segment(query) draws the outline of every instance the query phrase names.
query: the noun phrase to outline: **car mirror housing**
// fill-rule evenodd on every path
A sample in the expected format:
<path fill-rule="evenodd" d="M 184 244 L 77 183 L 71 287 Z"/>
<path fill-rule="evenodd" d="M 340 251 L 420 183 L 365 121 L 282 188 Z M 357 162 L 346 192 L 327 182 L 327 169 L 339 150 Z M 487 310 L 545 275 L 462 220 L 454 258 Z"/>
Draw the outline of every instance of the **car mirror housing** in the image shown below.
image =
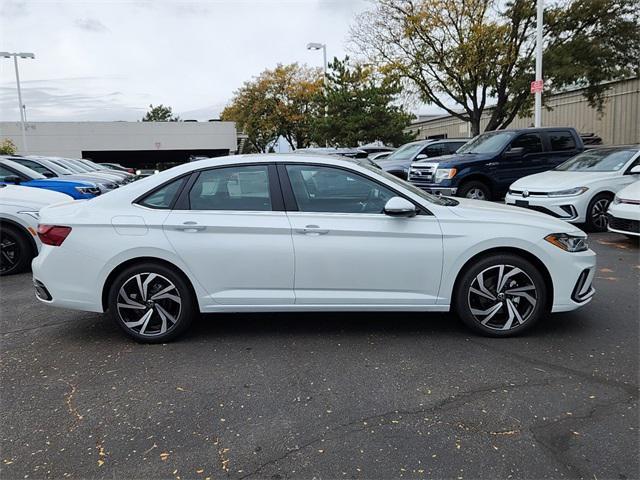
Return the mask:
<path fill-rule="evenodd" d="M 518 158 L 523 156 L 524 152 L 524 148 L 522 147 L 513 147 L 508 150 L 504 153 L 505 158 Z"/>
<path fill-rule="evenodd" d="M 385 205 L 384 210 L 384 214 L 395 217 L 412 217 L 416 215 L 416 209 L 415 205 L 404 198 L 396 196 L 389 199 Z"/>
<path fill-rule="evenodd" d="M 640 165 L 637 165 L 635 166 L 629 170 L 629 173 L 632 174 L 640 174 Z"/>
<path fill-rule="evenodd" d="M 414 161 L 418 161 L 423 160 L 428 158 L 429 157 L 425 154 L 420 153 L 422 154 L 417 155 Z"/>

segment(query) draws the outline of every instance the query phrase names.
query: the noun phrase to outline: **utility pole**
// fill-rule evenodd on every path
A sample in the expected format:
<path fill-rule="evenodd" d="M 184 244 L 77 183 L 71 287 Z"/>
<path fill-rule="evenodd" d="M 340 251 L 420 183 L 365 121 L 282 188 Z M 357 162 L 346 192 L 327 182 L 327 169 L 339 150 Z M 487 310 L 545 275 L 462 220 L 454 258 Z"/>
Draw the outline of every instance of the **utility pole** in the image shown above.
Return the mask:
<path fill-rule="evenodd" d="M 541 127 L 542 121 L 542 102 L 543 78 L 542 68 L 543 52 L 543 22 L 544 0 L 537 0 L 536 42 L 535 86 L 532 84 L 532 91 L 534 91 L 535 97 L 535 107 L 534 126 L 537 128 Z"/>

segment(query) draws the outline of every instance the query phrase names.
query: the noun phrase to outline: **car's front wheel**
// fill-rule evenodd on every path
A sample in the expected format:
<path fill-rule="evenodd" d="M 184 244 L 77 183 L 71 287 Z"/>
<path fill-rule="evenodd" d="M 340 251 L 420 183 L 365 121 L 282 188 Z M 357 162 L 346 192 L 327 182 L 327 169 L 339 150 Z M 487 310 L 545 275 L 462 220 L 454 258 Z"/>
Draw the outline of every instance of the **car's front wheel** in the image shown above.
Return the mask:
<path fill-rule="evenodd" d="M 612 200 L 612 196 L 610 194 L 602 193 L 595 196 L 590 202 L 587 209 L 587 216 L 586 221 L 588 229 L 595 232 L 603 232 L 607 231 L 607 226 L 608 222 L 607 213 L 608 208 Z"/>
<path fill-rule="evenodd" d="M 150 262 L 134 265 L 121 272 L 114 280 L 109 291 L 108 302 L 109 311 L 114 320 L 125 333 L 139 342 L 150 343 L 161 343 L 170 341 L 182 334 L 189 326 L 196 312 L 195 299 L 184 276 L 167 266 Z"/>
<path fill-rule="evenodd" d="M 491 188 L 484 183 L 480 181 L 470 181 L 463 184 L 459 189 L 456 196 L 472 199 L 481 200 L 492 200 Z"/>
<path fill-rule="evenodd" d="M 548 313 L 548 288 L 539 269 L 526 259 L 512 254 L 495 254 L 476 262 L 463 272 L 456 289 L 454 306 L 457 313 L 464 323 L 472 329 L 487 336 L 503 337 L 519 334 L 533 325 Z"/>

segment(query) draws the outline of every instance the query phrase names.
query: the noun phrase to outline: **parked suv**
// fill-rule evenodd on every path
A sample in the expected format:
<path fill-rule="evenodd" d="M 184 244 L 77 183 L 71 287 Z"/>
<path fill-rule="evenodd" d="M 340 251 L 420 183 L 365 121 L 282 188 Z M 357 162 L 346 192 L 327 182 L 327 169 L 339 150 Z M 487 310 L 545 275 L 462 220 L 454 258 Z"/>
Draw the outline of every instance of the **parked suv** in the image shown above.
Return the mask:
<path fill-rule="evenodd" d="M 487 200 L 502 198 L 511 184 L 522 177 L 549 170 L 554 168 L 585 149 L 580 136 L 573 128 L 554 127 L 505 130 L 486 132 L 470 140 L 453 155 L 439 157 L 436 161 L 422 160 L 414 163 L 410 168 L 409 181 L 419 187 L 432 193 Z"/>
<path fill-rule="evenodd" d="M 412 162 L 434 158 L 454 153 L 459 148 L 466 143 L 469 139 L 440 139 L 438 140 L 429 139 L 425 140 L 408 143 L 400 147 L 384 159 L 375 160 L 383 170 L 405 180 L 407 179 Z"/>

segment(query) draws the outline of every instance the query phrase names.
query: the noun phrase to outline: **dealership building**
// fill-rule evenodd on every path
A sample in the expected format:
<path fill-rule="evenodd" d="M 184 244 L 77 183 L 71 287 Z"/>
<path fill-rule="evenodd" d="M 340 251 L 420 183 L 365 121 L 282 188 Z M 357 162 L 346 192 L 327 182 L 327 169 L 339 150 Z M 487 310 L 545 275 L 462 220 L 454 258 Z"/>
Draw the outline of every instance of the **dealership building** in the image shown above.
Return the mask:
<path fill-rule="evenodd" d="M 193 157 L 212 157 L 232 154 L 236 153 L 238 140 L 235 122 L 212 121 L 208 122 L 26 122 L 26 141 L 28 154 L 90 159 L 99 162 L 111 162 L 134 168 L 164 168 L 189 161 Z M 22 137 L 20 122 L 0 122 L 0 141 L 8 138 L 15 144 L 20 154 L 25 154 Z"/>

